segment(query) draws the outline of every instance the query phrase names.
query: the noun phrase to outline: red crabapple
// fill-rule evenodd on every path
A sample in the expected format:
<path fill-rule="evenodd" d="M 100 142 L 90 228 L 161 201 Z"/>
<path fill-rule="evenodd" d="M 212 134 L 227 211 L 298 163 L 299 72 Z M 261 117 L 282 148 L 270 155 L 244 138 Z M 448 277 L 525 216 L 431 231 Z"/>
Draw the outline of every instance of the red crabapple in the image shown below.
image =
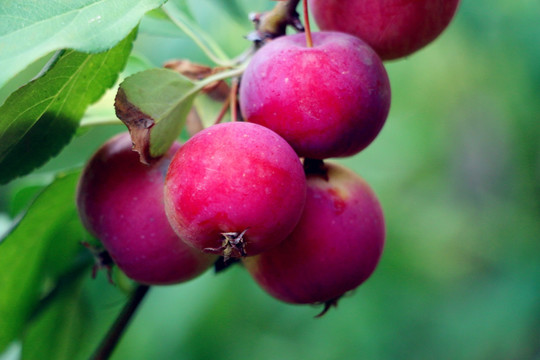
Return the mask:
<path fill-rule="evenodd" d="M 246 120 L 270 128 L 287 140 L 300 156 L 317 159 L 350 156 L 362 150 L 372 142 L 383 126 L 389 110 L 391 93 L 387 74 L 380 59 L 368 45 L 356 37 L 339 32 L 318 32 L 312 34 L 314 46 L 307 48 L 305 34 L 298 34 L 278 37 L 261 48 L 253 57 L 242 78 L 239 97 L 241 111 Z"/>
<path fill-rule="evenodd" d="M 196 134 L 177 152 L 170 165 L 165 184 L 165 201 L 166 213 L 173 228 L 184 241 L 198 249 L 221 254 L 226 258 L 256 255 L 276 245 L 289 235 L 299 220 L 305 203 L 306 181 L 299 158 L 285 140 L 269 129 L 255 124 L 240 122 L 232 122 L 212 126 Z"/>
<path fill-rule="evenodd" d="M 308 171 L 306 204 L 301 220 L 291 235 L 280 244 L 272 249 L 257 256 L 244 259 L 244 265 L 259 285 L 271 295 L 285 302 L 301 304 L 310 303 L 322 303 L 331 304 L 348 291 L 360 285 L 371 275 L 379 261 L 384 246 L 385 232 L 383 214 L 377 198 L 366 182 L 350 170 L 338 165 L 325 163 L 322 174 Z"/>
<path fill-rule="evenodd" d="M 379 55 L 384 60 L 390 60 L 406 56 L 425 46 L 437 38 L 448 25 L 453 17 L 457 8 L 459 0 L 339 0 L 310 0 L 311 9 L 316 22 L 322 30 L 340 31 L 357 36 L 369 44 Z"/>
<path fill-rule="evenodd" d="M 117 265 L 129 277 L 141 283 L 152 285 L 171 284 L 187 281 L 201 274 L 215 261 L 216 257 L 191 248 L 179 239 L 170 226 L 165 214 L 163 202 L 163 190 L 165 174 L 172 155 L 181 146 L 176 142 L 166 155 L 150 167 L 139 162 L 139 156 L 132 149 L 132 144 L 128 133 L 122 133 L 109 140 L 94 155 L 86 166 L 79 181 L 77 196 L 77 205 L 82 222 L 89 231 L 99 239 Z"/>

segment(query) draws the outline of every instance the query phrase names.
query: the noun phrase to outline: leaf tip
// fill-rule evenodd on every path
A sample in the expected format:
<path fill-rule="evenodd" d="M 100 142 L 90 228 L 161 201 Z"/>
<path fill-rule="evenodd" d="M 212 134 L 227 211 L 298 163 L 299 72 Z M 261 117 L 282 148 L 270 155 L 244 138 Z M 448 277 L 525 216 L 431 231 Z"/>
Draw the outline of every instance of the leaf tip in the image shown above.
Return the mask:
<path fill-rule="evenodd" d="M 116 115 L 128 128 L 133 144 L 133 150 L 139 153 L 141 163 L 148 165 L 155 160 L 150 153 L 150 129 L 155 125 L 155 121 L 148 115 L 143 112 L 136 106 L 130 102 L 123 88 L 120 87 L 115 98 L 115 109 Z"/>

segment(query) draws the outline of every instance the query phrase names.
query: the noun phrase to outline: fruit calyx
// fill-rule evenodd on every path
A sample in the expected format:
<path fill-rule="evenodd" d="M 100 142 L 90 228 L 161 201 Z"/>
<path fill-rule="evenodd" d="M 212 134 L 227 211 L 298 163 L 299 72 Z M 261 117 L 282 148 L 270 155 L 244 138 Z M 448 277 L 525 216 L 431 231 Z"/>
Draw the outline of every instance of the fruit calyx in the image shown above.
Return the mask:
<path fill-rule="evenodd" d="M 112 258 L 106 249 L 97 246 L 89 243 L 85 241 L 80 243 L 89 250 L 94 260 L 94 264 L 92 267 L 92 279 L 95 279 L 98 271 L 102 270 L 106 270 L 107 280 L 108 278 L 109 283 L 114 284 L 112 277 L 112 267 L 114 266 L 114 262 Z"/>
<path fill-rule="evenodd" d="M 235 232 L 230 232 L 220 233 L 223 237 L 221 246 L 217 248 L 205 248 L 203 251 L 216 254 L 223 254 L 223 261 L 226 262 L 231 258 L 237 258 L 246 256 L 246 243 L 244 239 L 244 236 L 248 229 L 244 229 L 241 233 Z"/>
<path fill-rule="evenodd" d="M 322 311 L 317 315 L 316 314 L 315 318 L 320 318 L 326 314 L 331 307 L 336 307 L 337 309 L 338 302 L 341 297 L 342 296 L 339 296 L 337 297 L 324 302 L 324 307 Z"/>

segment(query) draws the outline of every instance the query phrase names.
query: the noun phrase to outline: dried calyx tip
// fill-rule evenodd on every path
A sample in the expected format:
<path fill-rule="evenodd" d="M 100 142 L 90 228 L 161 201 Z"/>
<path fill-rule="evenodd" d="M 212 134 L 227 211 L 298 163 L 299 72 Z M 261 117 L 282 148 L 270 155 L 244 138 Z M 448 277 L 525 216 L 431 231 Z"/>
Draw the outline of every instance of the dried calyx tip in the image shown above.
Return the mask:
<path fill-rule="evenodd" d="M 92 268 L 92 278 L 95 279 L 98 271 L 102 270 L 106 270 L 106 273 L 109 283 L 114 284 L 112 277 L 112 269 L 114 262 L 109 253 L 105 249 L 89 243 L 84 241 L 80 244 L 88 249 L 91 253 L 94 259 L 94 264 Z"/>
<path fill-rule="evenodd" d="M 322 311 L 317 315 L 316 314 L 315 318 L 320 318 L 326 314 L 331 307 L 336 307 L 337 309 L 338 302 L 341 297 L 341 296 L 334 298 L 324 302 L 324 307 Z"/>
<path fill-rule="evenodd" d="M 246 229 L 240 233 L 236 232 L 226 232 L 221 234 L 223 237 L 221 246 L 217 248 L 205 248 L 204 251 L 217 254 L 223 254 L 223 261 L 226 262 L 231 258 L 246 257 L 246 244 L 244 238 L 244 236 L 248 229 Z"/>

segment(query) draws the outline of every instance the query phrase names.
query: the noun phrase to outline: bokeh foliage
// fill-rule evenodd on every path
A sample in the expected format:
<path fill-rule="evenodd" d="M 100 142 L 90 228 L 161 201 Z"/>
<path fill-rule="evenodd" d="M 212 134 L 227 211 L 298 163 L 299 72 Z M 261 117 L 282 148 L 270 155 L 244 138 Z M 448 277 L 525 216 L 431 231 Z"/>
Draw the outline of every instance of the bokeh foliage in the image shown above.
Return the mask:
<path fill-rule="evenodd" d="M 385 254 L 373 277 L 321 319 L 313 319 L 320 309 L 282 304 L 264 294 L 240 267 L 234 267 L 217 276 L 211 272 L 185 285 L 152 288 L 114 355 L 114 359 L 462 359 L 540 359 L 540 41 L 540 5 L 537 1 L 463 0 L 455 21 L 436 42 L 406 59 L 387 63 L 394 97 L 389 118 L 379 137 L 369 148 L 352 158 L 339 160 L 367 179 L 379 196 L 386 215 L 388 233 Z M 73 297 L 60 293 L 58 301 L 40 308 L 5 358 L 15 358 L 21 343 L 27 345 L 23 358 L 39 358 L 36 349 L 45 349 L 43 338 L 55 344 L 56 358 L 84 359 L 88 357 L 126 299 L 121 289 L 111 287 L 102 273 L 93 281 L 87 273 L 81 281 L 77 275 L 69 284 Z M 80 167 L 105 139 L 125 128 L 118 125 L 84 128 L 58 156 L 39 169 L 0 188 L 0 229 L 7 229 L 58 171 Z M 252 29 L 246 14 L 274 6 L 269 0 L 176 0 L 185 12 L 233 58 L 250 45 L 243 37 Z M 171 58 L 185 58 L 210 64 L 204 54 L 184 35 L 154 13 L 142 21 L 127 72 L 158 65 Z M 65 212 L 73 203 L 62 208 L 58 205 L 50 209 L 67 219 L 61 236 L 57 226 L 45 233 L 61 241 L 91 240 Z M 87 112 L 86 118 L 112 116 L 112 92 Z M 76 352 L 69 345 L 75 341 L 79 345 Z M 0 293 L 2 299 L 16 294 Z"/>

